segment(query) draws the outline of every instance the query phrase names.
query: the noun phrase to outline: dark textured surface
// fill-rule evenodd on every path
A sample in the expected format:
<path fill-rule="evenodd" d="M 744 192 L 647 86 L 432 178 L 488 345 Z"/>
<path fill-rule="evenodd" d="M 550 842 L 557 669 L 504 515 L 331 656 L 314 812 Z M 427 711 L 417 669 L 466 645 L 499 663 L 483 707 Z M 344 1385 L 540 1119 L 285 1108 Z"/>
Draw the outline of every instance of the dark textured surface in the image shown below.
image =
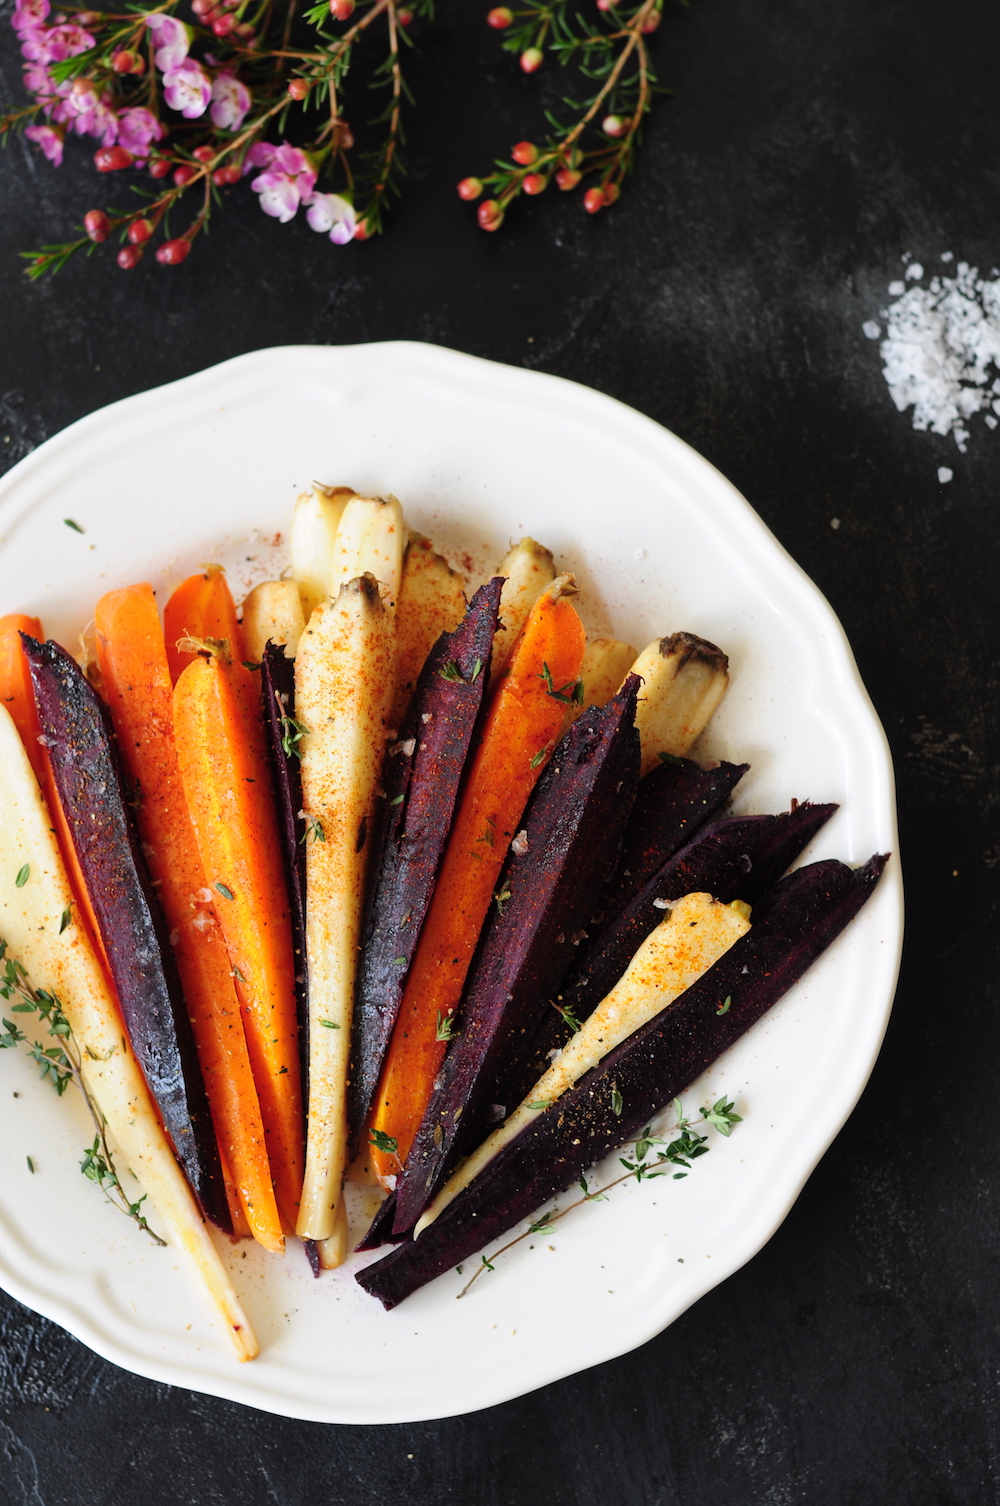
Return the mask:
<path fill-rule="evenodd" d="M 829 597 L 845 624 L 896 754 L 909 899 L 908 942 L 897 1006 L 870 1088 L 779 1233 L 754 1261 L 641 1351 L 486 1413 L 436 1424 L 368 1430 L 296 1424 L 130 1378 L 4 1298 L 0 1380 L 0 1498 L 17 1506 L 246 1506 L 400 1502 L 417 1506 L 699 1506 L 703 1504 L 977 1506 L 998 1498 L 997 1188 L 1000 1156 L 992 1112 L 1000 1031 L 997 979 L 997 485 L 1000 437 L 976 428 L 967 458 L 947 440 L 916 434 L 890 404 L 874 346 L 859 334 L 909 251 L 929 266 L 944 249 L 988 269 L 996 262 L 1000 147 L 996 83 L 1000 15 L 993 0 L 941 7 L 924 0 L 700 0 L 669 15 L 656 46 L 675 96 L 658 111 L 635 182 L 615 211 L 587 220 L 576 203 L 544 195 L 487 238 L 453 195 L 453 181 L 537 127 L 534 83 L 515 76 L 480 23 L 478 0 L 443 0 L 439 45 L 417 59 L 412 190 L 382 243 L 336 249 L 298 223 L 279 228 L 238 191 L 207 247 L 179 270 L 123 274 L 99 257 L 34 290 L 20 281 L 14 252 L 58 235 L 90 205 L 94 178 L 78 157 L 58 172 L 14 143 L 2 159 L 0 445 L 11 458 L 100 404 L 265 343 L 417 337 L 556 372 L 611 392 L 676 430 L 731 477 Z M 17 90 L 13 45 L 3 36 L 3 93 Z M 950 488 L 934 481 L 940 463 L 955 466 Z"/>

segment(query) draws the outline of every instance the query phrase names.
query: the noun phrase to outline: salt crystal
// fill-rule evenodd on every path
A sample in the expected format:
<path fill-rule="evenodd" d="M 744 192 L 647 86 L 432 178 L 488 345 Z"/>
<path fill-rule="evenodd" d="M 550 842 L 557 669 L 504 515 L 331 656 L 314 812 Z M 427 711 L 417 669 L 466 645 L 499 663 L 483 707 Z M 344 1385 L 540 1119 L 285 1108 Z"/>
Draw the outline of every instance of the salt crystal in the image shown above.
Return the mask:
<path fill-rule="evenodd" d="M 949 263 L 954 259 L 953 255 L 950 251 L 941 254 L 940 260 L 944 263 Z"/>
<path fill-rule="evenodd" d="M 951 434 L 959 451 L 964 454 L 971 436 L 969 421 L 975 414 L 991 408 L 1000 414 L 1000 405 L 992 400 L 1000 385 L 996 373 L 1000 365 L 1000 279 L 984 279 L 968 263 L 959 262 L 954 277 L 933 276 L 927 288 L 891 281 L 888 293 L 896 300 L 882 314 L 887 334 L 880 347 L 884 376 L 898 411 L 913 407 L 913 429 L 944 435 Z M 906 276 L 911 280 L 924 272 L 918 263 L 910 262 Z M 861 328 L 870 337 L 870 321 Z"/>
<path fill-rule="evenodd" d="M 865 336 L 869 339 L 878 339 L 882 333 L 880 324 L 872 320 L 868 320 L 863 323 L 862 330 Z"/>
<path fill-rule="evenodd" d="M 921 280 L 924 274 L 924 270 L 921 264 L 914 261 L 909 264 L 906 270 L 905 277 L 909 280 Z"/>
<path fill-rule="evenodd" d="M 949 482 L 953 479 L 953 473 L 952 469 L 943 466 L 938 468 L 937 473 L 938 483 L 945 484 Z"/>

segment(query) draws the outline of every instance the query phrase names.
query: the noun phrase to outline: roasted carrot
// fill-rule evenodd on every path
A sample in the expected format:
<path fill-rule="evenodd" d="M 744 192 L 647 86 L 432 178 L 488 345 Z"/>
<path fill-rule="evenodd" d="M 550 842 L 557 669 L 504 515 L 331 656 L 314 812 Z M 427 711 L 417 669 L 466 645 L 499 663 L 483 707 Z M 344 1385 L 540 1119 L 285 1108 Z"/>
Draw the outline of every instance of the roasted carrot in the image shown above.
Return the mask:
<path fill-rule="evenodd" d="M 202 572 L 186 579 L 171 595 L 164 610 L 164 634 L 171 679 L 175 685 L 183 669 L 198 655 L 195 649 L 178 649 L 178 642 L 188 639 L 227 641 L 229 655 L 238 662 L 244 658 L 241 629 L 223 567 L 216 564 L 207 564 Z"/>
<path fill-rule="evenodd" d="M 303 1175 L 303 1123 L 290 912 L 256 685 L 251 672 L 221 653 L 197 657 L 182 673 L 173 695 L 175 739 L 183 786 L 204 870 L 211 887 L 242 1010 L 249 1054 L 261 1110 L 278 1207 L 290 1231 L 295 1227 Z"/>
<path fill-rule="evenodd" d="M 569 598 L 577 590 L 571 576 L 557 577 L 536 600 L 484 722 L 482 739 L 472 758 L 431 903 L 412 964 L 379 1087 L 372 1124 L 372 1160 L 381 1181 L 391 1185 L 407 1155 L 430 1098 L 477 941 L 510 844 L 530 794 L 557 740 L 572 703 L 585 645 L 585 632 Z"/>
<path fill-rule="evenodd" d="M 124 773 L 135 794 L 136 819 L 149 867 L 168 923 L 208 1093 L 213 1122 L 226 1167 L 238 1191 L 251 1232 L 266 1248 L 281 1252 L 283 1244 L 259 1104 L 232 969 L 214 909 L 224 901 L 209 887 L 185 798 L 173 732 L 172 688 L 159 616 L 150 584 L 138 584 L 106 594 L 96 608 L 97 653 Z"/>
<path fill-rule="evenodd" d="M 28 666 L 20 638 L 20 632 L 41 641 L 43 635 L 40 619 L 23 614 L 10 614 L 0 618 L 0 699 L 12 717 L 40 786 L 44 787 L 47 772 L 43 747 L 39 742 L 40 728 Z"/>

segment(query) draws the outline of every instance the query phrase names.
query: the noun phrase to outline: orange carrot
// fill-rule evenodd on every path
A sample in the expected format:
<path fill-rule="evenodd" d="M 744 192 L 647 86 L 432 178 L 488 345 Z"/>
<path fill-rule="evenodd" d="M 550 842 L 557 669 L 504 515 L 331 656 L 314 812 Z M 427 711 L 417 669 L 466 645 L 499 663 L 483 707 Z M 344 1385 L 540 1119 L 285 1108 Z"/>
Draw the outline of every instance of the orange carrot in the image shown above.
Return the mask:
<path fill-rule="evenodd" d="M 151 585 L 141 584 L 106 593 L 96 608 L 97 653 L 125 776 L 135 793 L 137 823 L 148 862 L 169 927 L 224 1163 L 243 1205 L 250 1230 L 264 1247 L 281 1252 L 284 1243 L 272 1182 L 262 1118 L 229 958 L 212 901 L 222 902 L 209 888 L 183 788 L 174 737 L 172 689 L 163 634 Z"/>
<path fill-rule="evenodd" d="M 20 632 L 42 640 L 42 627 L 38 618 L 20 614 L 11 614 L 0 617 L 0 698 L 12 716 L 40 786 L 45 779 L 46 767 L 43 749 L 38 740 L 41 730 L 37 714 L 27 661 L 22 649 Z"/>
<path fill-rule="evenodd" d="M 289 905 L 256 685 L 250 671 L 221 653 L 197 657 L 183 672 L 174 689 L 174 726 L 181 776 L 205 874 L 215 894 L 215 903 L 242 1008 L 247 1043 L 261 1109 L 278 1206 L 289 1229 L 294 1229 L 301 1192 L 304 1160 L 301 1079 L 298 1051 L 293 948 Z"/>
<path fill-rule="evenodd" d="M 510 844 L 530 794 L 561 731 L 585 647 L 584 627 L 567 597 L 576 591 L 571 576 L 554 580 L 536 600 L 487 715 L 481 741 L 472 758 L 427 915 L 413 959 L 378 1091 L 371 1129 L 396 1144 L 395 1153 L 371 1145 L 372 1162 L 380 1179 L 394 1177 L 405 1159 L 428 1102 L 446 1046 L 441 1027 L 459 1004 L 470 963 Z"/>
<path fill-rule="evenodd" d="M 184 638 L 227 640 L 230 656 L 238 662 L 244 658 L 241 629 L 223 567 L 209 563 L 201 573 L 188 578 L 175 590 L 167 602 L 164 613 L 164 633 L 171 680 L 175 685 L 183 669 L 197 657 L 196 650 L 179 650 L 176 643 Z"/>

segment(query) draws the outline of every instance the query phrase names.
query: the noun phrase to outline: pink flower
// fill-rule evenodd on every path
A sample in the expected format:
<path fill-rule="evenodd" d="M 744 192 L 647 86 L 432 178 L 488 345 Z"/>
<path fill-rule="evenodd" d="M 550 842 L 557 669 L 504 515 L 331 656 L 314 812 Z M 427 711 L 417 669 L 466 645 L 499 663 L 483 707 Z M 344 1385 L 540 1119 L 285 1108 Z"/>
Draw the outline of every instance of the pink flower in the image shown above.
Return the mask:
<path fill-rule="evenodd" d="M 50 13 L 49 0 L 16 0 L 14 12 L 11 23 L 14 29 L 19 35 L 42 25 Z"/>
<path fill-rule="evenodd" d="M 191 34 L 187 26 L 172 17 L 160 14 L 146 16 L 146 26 L 152 32 L 156 49 L 154 56 L 155 66 L 165 73 L 179 69 L 188 55 L 190 46 Z"/>
<path fill-rule="evenodd" d="M 259 165 L 269 169 L 253 180 L 251 186 L 260 196 L 260 206 L 264 212 L 284 223 L 294 217 L 300 203 L 311 204 L 316 178 L 316 173 L 312 161 L 304 152 L 285 143 L 278 147 L 265 143 L 256 143 L 247 154 L 247 171 Z"/>
<path fill-rule="evenodd" d="M 212 86 L 210 115 L 214 124 L 221 129 L 239 130 L 251 106 L 251 96 L 246 86 L 228 71 L 222 71 L 217 75 Z"/>
<path fill-rule="evenodd" d="M 35 56 L 41 61 L 61 61 L 87 51 L 95 46 L 95 39 L 91 34 L 75 23 L 67 23 L 47 29 L 42 29 L 28 35 L 28 39 L 21 49 L 23 55 L 28 58 Z M 45 50 L 34 54 L 27 49 L 35 43 L 39 44 Z"/>
<path fill-rule="evenodd" d="M 24 133 L 27 139 L 35 142 L 41 149 L 45 157 L 56 166 L 62 163 L 64 133 L 49 126 L 29 126 Z"/>
<path fill-rule="evenodd" d="M 183 66 L 170 69 L 164 73 L 163 80 L 165 101 L 170 108 L 177 110 L 187 119 L 195 119 L 204 114 L 211 98 L 211 84 L 196 62 L 190 62 Z"/>
<path fill-rule="evenodd" d="M 305 216 L 311 228 L 320 233 L 329 232 L 329 238 L 336 245 L 346 244 L 354 237 L 357 221 L 352 204 L 340 195 L 315 193 Z"/>
<path fill-rule="evenodd" d="M 99 96 L 92 80 L 79 78 L 73 84 L 65 100 L 65 107 L 59 113 L 61 119 L 69 121 L 75 134 L 93 136 L 100 140 L 102 146 L 114 145 L 118 136 L 118 118 L 107 99 Z"/>
<path fill-rule="evenodd" d="M 148 157 L 151 142 L 160 140 L 164 133 L 162 125 L 150 111 L 144 107 L 133 107 L 121 111 L 118 117 L 119 122 L 118 143 L 131 153 L 141 165 Z"/>
<path fill-rule="evenodd" d="M 23 76 L 25 87 L 33 95 L 48 97 L 55 93 L 55 87 L 52 79 L 47 69 L 41 63 L 25 68 Z"/>

